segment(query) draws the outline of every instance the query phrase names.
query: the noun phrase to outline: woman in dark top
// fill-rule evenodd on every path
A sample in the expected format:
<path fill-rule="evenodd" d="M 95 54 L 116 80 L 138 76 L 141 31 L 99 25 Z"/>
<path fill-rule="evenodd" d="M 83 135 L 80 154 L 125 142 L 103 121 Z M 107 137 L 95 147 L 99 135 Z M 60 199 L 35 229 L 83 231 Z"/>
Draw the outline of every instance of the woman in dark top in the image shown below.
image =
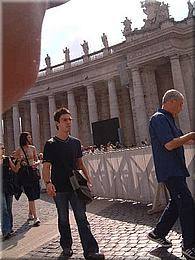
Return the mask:
<path fill-rule="evenodd" d="M 15 164 L 11 161 L 10 157 L 4 155 L 5 151 L 3 144 L 0 144 L 0 161 L 2 168 L 2 195 L 1 206 L 2 210 L 1 219 L 1 228 L 3 239 L 4 240 L 9 238 L 13 232 L 13 221 L 12 208 L 12 204 L 14 192 L 14 178 L 13 174 L 17 173 L 19 169 L 20 165 L 19 161 L 14 165 Z"/>

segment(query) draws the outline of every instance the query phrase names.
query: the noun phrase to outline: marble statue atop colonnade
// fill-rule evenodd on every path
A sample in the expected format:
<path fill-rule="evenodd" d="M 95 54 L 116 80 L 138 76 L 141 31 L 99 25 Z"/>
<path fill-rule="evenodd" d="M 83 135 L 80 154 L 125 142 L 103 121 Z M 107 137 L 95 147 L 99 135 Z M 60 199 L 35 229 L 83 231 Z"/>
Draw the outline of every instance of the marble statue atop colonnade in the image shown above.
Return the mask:
<path fill-rule="evenodd" d="M 190 2 L 190 0 L 187 2 L 188 6 L 188 18 L 194 17 L 195 15 L 195 0 L 193 4 Z"/>
<path fill-rule="evenodd" d="M 165 2 L 161 2 L 153 0 L 146 0 L 141 2 L 141 7 L 143 8 L 143 12 L 147 15 L 147 19 L 143 19 L 143 20 L 145 23 L 142 29 L 154 29 L 159 27 L 160 23 L 170 19 L 169 10 L 169 5 L 164 3 Z"/>
<path fill-rule="evenodd" d="M 111 53 L 110 48 L 109 50 L 109 45 L 108 41 L 107 36 L 104 32 L 101 37 L 102 42 L 104 46 L 103 52 L 103 56 L 105 56 Z"/>
<path fill-rule="evenodd" d="M 144 25 L 139 31 L 137 28 L 133 30 L 132 29 L 131 24 L 132 26 L 132 20 L 127 17 L 124 18 L 126 19 L 122 22 L 124 26 L 124 30 L 122 32 L 126 39 L 131 39 L 131 35 L 132 37 L 134 34 L 134 33 L 146 31 L 154 29 L 159 28 L 161 23 L 166 21 L 170 20 L 169 9 L 169 5 L 164 3 L 165 2 L 161 2 L 154 0 L 144 0 L 146 1 L 141 1 L 141 6 L 143 10 L 143 12 L 147 15 L 147 19 L 143 19 L 144 23 Z"/>
<path fill-rule="evenodd" d="M 81 44 L 81 45 L 83 49 L 84 54 L 85 56 L 89 55 L 89 49 L 88 42 L 84 40 L 83 44 Z"/>
<path fill-rule="evenodd" d="M 68 47 L 65 47 L 65 49 L 63 49 L 63 52 L 65 55 L 64 69 L 70 68 L 71 64 L 70 66 L 70 51 Z"/>
<path fill-rule="evenodd" d="M 47 54 L 45 58 L 46 70 L 46 75 L 48 75 L 52 73 L 51 64 L 51 59 L 49 55 Z"/>
<path fill-rule="evenodd" d="M 125 17 L 125 20 L 122 22 L 124 26 L 124 30 L 122 32 L 125 37 L 130 36 L 130 35 L 132 31 L 131 25 L 132 23 L 130 19 L 127 18 L 129 17 Z"/>
<path fill-rule="evenodd" d="M 84 62 L 88 62 L 89 60 L 89 47 L 88 42 L 84 40 L 83 43 L 84 44 L 81 44 L 84 54 L 83 56 L 83 60 Z"/>
<path fill-rule="evenodd" d="M 50 68 L 51 66 L 51 59 L 49 55 L 47 54 L 46 58 L 45 56 L 45 61 L 47 68 Z"/>
<path fill-rule="evenodd" d="M 63 49 L 63 53 L 65 54 L 65 62 L 69 62 L 70 60 L 70 52 L 69 48 L 65 47 L 67 48 Z"/>
<path fill-rule="evenodd" d="M 146 32 L 155 29 L 162 28 L 166 28 L 167 24 L 172 25 L 174 21 L 174 18 L 171 18 L 169 12 L 169 5 L 163 2 L 158 1 L 154 0 L 146 0 L 141 2 L 141 7 L 146 15 L 146 19 L 143 19 L 145 25 L 139 29 L 137 28 L 132 29 L 132 20 L 125 16 L 125 21 L 121 22 L 124 26 L 122 32 L 128 42 L 137 39 L 137 35 L 141 35 Z M 104 48 L 103 55 L 98 57 L 103 57 L 107 55 L 112 53 L 112 46 L 109 46 L 107 36 L 104 32 L 101 38 Z M 85 39 L 81 45 L 83 52 L 83 62 L 87 62 L 91 60 L 91 54 L 89 51 L 89 45 Z M 192 5 L 190 0 L 186 3 L 188 4 L 188 14 L 187 18 L 195 17 L 195 0 Z M 65 55 L 65 63 L 64 68 L 71 68 L 71 63 L 69 51 L 67 47 L 62 51 Z M 45 59 L 46 67 L 46 74 L 50 74 L 51 68 L 51 62 L 48 53 Z"/>
<path fill-rule="evenodd" d="M 109 48 L 109 46 L 107 36 L 104 32 L 102 36 L 101 35 L 102 42 L 104 46 L 104 48 Z"/>

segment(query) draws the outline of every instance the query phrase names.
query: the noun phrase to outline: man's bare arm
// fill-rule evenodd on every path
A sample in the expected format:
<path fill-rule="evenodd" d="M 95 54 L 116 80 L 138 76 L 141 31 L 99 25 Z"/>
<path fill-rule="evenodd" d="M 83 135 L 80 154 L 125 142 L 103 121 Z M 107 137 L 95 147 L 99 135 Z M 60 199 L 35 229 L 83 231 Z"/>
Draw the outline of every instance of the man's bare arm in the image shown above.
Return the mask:
<path fill-rule="evenodd" d="M 51 179 L 51 163 L 47 162 L 44 162 L 43 165 L 42 173 L 44 182 L 46 183 L 50 181 Z"/>
<path fill-rule="evenodd" d="M 51 179 L 51 163 L 47 162 L 44 162 L 43 164 L 43 168 L 42 173 L 43 179 L 45 183 L 47 192 L 49 196 L 56 196 L 56 190 L 54 185 L 52 184 Z"/>
<path fill-rule="evenodd" d="M 87 169 L 86 166 L 85 166 L 83 161 L 82 158 L 78 158 L 77 161 L 77 167 L 80 171 L 81 169 L 86 178 L 89 183 L 91 184 L 91 178 L 90 177 Z"/>
<path fill-rule="evenodd" d="M 180 137 L 176 138 L 175 138 L 169 142 L 165 144 L 165 148 L 170 151 L 179 147 L 185 144 L 187 144 L 192 141 L 192 143 L 195 139 L 195 132 L 192 132 L 188 133 Z"/>

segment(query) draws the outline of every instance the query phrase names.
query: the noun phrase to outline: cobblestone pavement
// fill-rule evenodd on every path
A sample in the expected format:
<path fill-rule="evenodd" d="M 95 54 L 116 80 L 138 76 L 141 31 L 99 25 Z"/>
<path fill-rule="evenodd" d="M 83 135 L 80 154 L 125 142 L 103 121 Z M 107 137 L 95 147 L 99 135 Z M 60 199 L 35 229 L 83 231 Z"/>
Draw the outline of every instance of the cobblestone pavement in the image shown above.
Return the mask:
<path fill-rule="evenodd" d="M 162 247 L 158 247 L 156 243 L 148 240 L 146 236 L 147 234 L 155 224 L 160 214 L 148 215 L 147 213 L 148 207 L 139 203 L 116 201 L 115 203 L 101 211 L 98 215 L 90 214 L 89 219 L 92 231 L 98 242 L 101 251 L 105 253 L 107 259 L 181 259 L 181 233 L 177 224 L 167 237 L 173 242 L 173 247 L 165 251 Z M 32 259 L 43 258 L 48 259 L 52 258 L 57 259 L 62 259 L 61 250 L 59 243 L 59 235 L 55 239 L 44 245 L 29 253 L 26 257 Z M 73 244 L 74 255 L 70 259 L 83 259 L 83 258 L 81 245 L 76 226 L 72 228 Z"/>
<path fill-rule="evenodd" d="M 28 223 L 27 221 L 28 215 L 28 202 L 26 197 L 23 193 L 22 195 L 19 200 L 20 201 L 16 201 L 14 198 L 13 205 L 14 225 L 14 229 L 16 234 L 19 233 L 26 231 L 32 227 L 32 223 Z M 41 196 L 41 200 L 37 200 L 36 203 L 37 213 L 40 218 L 42 223 L 44 223 L 49 220 L 47 219 L 49 218 L 51 219 L 56 217 L 56 208 L 52 198 L 48 197 L 46 193 L 42 193 Z"/>
<path fill-rule="evenodd" d="M 106 259 L 183 259 L 181 256 L 181 232 L 177 223 L 169 234 L 168 239 L 172 240 L 173 246 L 167 250 L 164 249 L 153 242 L 148 240 L 146 236 L 149 231 L 154 227 L 159 217 L 159 214 L 148 215 L 147 213 L 148 207 L 139 203 L 123 201 L 108 202 L 109 206 L 99 211 L 96 215 L 89 207 L 88 218 L 91 225 L 92 232 L 97 240 L 101 251 L 105 253 Z M 55 236 L 51 240 L 25 255 L 22 259 L 63 259 L 61 253 L 62 251 L 59 245 L 59 235 Z M 27 232 L 31 227 L 26 221 L 28 211 L 26 198 L 23 194 L 21 198 L 18 202 L 15 201 L 13 206 L 14 218 L 14 227 L 16 231 L 16 235 L 20 233 Z M 47 222 L 48 220 L 56 217 L 56 210 L 53 201 L 45 194 L 41 194 L 41 200 L 37 201 L 37 208 L 41 218 L 42 223 Z M 73 247 L 74 255 L 69 259 L 83 259 L 81 244 L 76 225 L 72 225 Z M 93 203 L 98 206 L 102 204 L 101 200 L 97 200 Z"/>

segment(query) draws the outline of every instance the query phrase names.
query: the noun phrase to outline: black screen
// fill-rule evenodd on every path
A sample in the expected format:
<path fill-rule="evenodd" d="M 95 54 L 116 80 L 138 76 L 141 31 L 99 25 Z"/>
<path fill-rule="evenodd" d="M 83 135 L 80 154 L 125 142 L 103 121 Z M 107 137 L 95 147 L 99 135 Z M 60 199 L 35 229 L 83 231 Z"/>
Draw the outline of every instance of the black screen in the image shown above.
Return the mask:
<path fill-rule="evenodd" d="M 117 118 L 113 118 L 111 119 L 105 120 L 92 123 L 93 139 L 95 145 L 99 146 L 102 144 L 104 145 L 110 142 L 114 144 L 117 142 L 119 142 L 119 132 L 118 130 L 120 126 L 119 125 L 119 119 Z"/>

